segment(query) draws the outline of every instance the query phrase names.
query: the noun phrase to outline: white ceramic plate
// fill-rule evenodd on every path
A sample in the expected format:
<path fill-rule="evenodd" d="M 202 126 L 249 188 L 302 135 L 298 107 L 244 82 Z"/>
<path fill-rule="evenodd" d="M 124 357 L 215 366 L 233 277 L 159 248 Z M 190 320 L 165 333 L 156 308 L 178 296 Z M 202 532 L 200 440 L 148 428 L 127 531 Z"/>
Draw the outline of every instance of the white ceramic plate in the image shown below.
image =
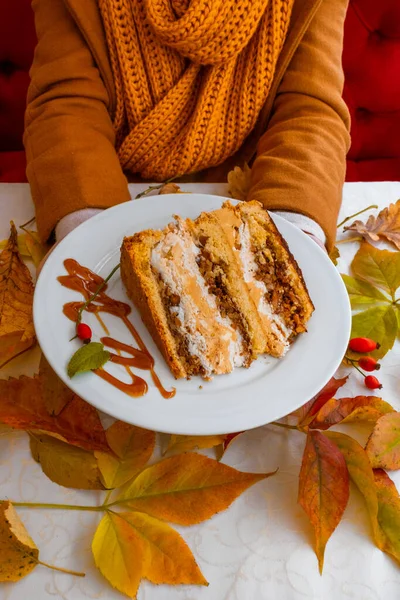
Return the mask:
<path fill-rule="evenodd" d="M 102 411 L 126 422 L 157 431 L 176 434 L 207 435 L 237 432 L 257 427 L 287 415 L 317 394 L 336 371 L 344 354 L 349 337 L 351 318 L 348 296 L 339 274 L 325 253 L 305 234 L 281 218 L 272 216 L 299 264 L 315 307 L 307 332 L 296 340 L 283 360 L 261 357 L 247 369 L 240 368 L 228 375 L 218 376 L 208 383 L 198 377 L 175 381 L 134 307 L 130 317 L 155 359 L 155 368 L 165 388 L 177 387 L 175 398 L 164 400 L 152 382 L 149 371 L 134 370 L 149 383 L 149 392 L 141 398 L 132 398 L 92 373 L 81 374 L 69 380 L 66 370 L 67 363 L 81 342 L 68 340 L 74 335 L 74 325 L 62 313 L 65 302 L 82 299 L 79 294 L 61 286 L 56 277 L 65 273 L 63 261 L 70 257 L 104 277 L 118 264 L 122 237 L 147 228 L 161 228 L 171 221 L 174 214 L 194 218 L 201 212 L 219 208 L 225 198 L 199 194 L 176 194 L 151 197 L 125 203 L 103 212 L 79 226 L 59 244 L 48 258 L 37 283 L 34 300 L 34 322 L 39 343 L 48 361 L 58 375 L 74 392 Z M 103 315 L 113 338 L 132 345 L 132 338 L 118 318 Z M 118 271 L 111 280 L 107 292 L 111 297 L 128 302 Z M 94 342 L 104 334 L 94 315 L 84 313 L 84 319 L 92 328 Z M 110 364 L 105 367 L 121 379 L 127 376 L 122 366 Z"/>

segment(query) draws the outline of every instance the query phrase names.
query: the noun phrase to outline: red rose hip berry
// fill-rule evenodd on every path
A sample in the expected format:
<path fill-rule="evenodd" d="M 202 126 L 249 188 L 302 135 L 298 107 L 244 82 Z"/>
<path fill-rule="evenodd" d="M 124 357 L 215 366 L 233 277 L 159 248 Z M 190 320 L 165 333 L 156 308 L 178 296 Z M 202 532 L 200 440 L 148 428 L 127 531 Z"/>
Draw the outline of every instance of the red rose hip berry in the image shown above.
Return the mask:
<path fill-rule="evenodd" d="M 380 389 L 382 388 L 382 384 L 379 381 L 375 376 L 370 375 L 366 377 L 365 376 L 364 384 L 370 389 Z"/>
<path fill-rule="evenodd" d="M 79 339 L 83 341 L 85 343 L 89 343 L 91 339 L 92 335 L 92 333 L 91 329 L 87 324 L 83 323 L 79 323 L 76 328 L 76 333 Z"/>
<path fill-rule="evenodd" d="M 352 351 L 360 353 L 367 353 L 377 349 L 380 347 L 380 344 L 369 338 L 358 337 L 360 338 L 352 338 L 349 343 L 349 347 Z"/>
<path fill-rule="evenodd" d="M 365 371 L 370 372 L 375 370 L 379 370 L 381 366 L 373 357 L 361 357 L 358 361 L 358 365 Z"/>

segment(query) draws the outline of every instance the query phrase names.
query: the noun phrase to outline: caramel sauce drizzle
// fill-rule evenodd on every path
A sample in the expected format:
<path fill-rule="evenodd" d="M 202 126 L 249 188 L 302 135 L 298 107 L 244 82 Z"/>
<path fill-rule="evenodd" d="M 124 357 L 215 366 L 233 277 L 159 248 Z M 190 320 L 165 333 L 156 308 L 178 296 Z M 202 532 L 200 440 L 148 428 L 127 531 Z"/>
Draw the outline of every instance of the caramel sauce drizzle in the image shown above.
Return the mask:
<path fill-rule="evenodd" d="M 127 317 L 131 311 L 131 307 L 127 304 L 112 298 L 105 293 L 107 286 L 107 284 L 85 310 L 95 314 L 107 336 L 101 338 L 101 342 L 106 346 L 114 350 L 118 353 L 111 353 L 110 361 L 124 366 L 131 378 L 131 383 L 126 383 L 113 376 L 102 368 L 92 371 L 97 375 L 118 389 L 134 397 L 139 397 L 145 395 L 149 389 L 145 380 L 138 376 L 132 371 L 131 367 L 150 371 L 152 379 L 163 398 L 168 399 L 175 395 L 176 389 L 168 391 L 163 387 L 154 369 L 154 360 L 134 326 Z M 93 295 L 104 280 L 99 276 L 73 259 L 65 259 L 64 266 L 69 275 L 59 276 L 58 280 L 62 286 L 82 294 L 84 301 L 66 303 L 63 307 L 63 314 L 72 321 L 77 321 L 79 311 L 86 301 Z M 139 349 L 116 340 L 109 336 L 109 332 L 99 313 L 107 313 L 121 319 L 133 337 Z M 130 357 L 121 356 L 121 352 L 128 353 Z"/>

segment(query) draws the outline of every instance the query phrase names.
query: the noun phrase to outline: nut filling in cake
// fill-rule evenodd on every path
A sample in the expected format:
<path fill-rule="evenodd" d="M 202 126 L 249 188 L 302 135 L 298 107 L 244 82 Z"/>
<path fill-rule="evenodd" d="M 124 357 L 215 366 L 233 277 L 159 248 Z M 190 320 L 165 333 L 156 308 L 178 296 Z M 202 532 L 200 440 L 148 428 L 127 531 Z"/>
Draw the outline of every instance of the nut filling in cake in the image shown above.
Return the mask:
<path fill-rule="evenodd" d="M 262 354 L 269 354 L 278 358 L 284 356 L 297 335 L 306 331 L 306 324 L 314 309 L 299 267 L 267 212 L 256 202 L 239 203 L 235 207 L 226 201 L 220 209 L 202 214 L 194 220 L 175 217 L 175 221 L 162 230 L 146 230 L 124 239 L 121 250 L 121 276 L 129 295 L 139 310 L 144 322 L 176 378 L 200 375 L 208 380 L 215 375 L 230 373 L 235 367 L 249 367 L 252 361 Z"/>
<path fill-rule="evenodd" d="M 242 336 L 234 326 L 230 318 L 221 314 L 214 295 L 210 292 L 197 264 L 197 258 L 201 251 L 194 243 L 184 221 L 179 219 L 175 227 L 172 227 L 159 243 L 153 248 L 151 255 L 151 266 L 160 277 L 169 290 L 179 302 L 169 306 L 169 311 L 175 318 L 175 328 L 185 340 L 187 349 L 192 356 L 198 359 L 205 377 L 230 372 L 234 367 L 243 366 L 245 362 Z"/>

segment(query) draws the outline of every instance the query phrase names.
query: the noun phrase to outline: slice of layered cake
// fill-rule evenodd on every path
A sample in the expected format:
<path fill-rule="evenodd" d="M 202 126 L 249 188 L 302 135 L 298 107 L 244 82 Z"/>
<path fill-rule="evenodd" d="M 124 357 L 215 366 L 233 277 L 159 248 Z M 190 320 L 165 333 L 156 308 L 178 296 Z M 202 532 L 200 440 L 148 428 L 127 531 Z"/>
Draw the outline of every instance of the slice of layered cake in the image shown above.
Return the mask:
<path fill-rule="evenodd" d="M 240 203 L 234 207 L 227 201 L 221 209 L 208 213 L 203 213 L 195 220 L 177 218 L 163 231 L 146 230 L 124 239 L 121 250 L 121 276 L 129 296 L 139 310 L 144 322 L 176 378 L 200 375 L 206 378 L 230 372 L 237 366 L 248 367 L 262 352 L 278 357 L 283 356 L 296 335 L 306 330 L 306 323 L 312 314 L 313 306 L 298 266 L 267 212 L 256 202 Z"/>

